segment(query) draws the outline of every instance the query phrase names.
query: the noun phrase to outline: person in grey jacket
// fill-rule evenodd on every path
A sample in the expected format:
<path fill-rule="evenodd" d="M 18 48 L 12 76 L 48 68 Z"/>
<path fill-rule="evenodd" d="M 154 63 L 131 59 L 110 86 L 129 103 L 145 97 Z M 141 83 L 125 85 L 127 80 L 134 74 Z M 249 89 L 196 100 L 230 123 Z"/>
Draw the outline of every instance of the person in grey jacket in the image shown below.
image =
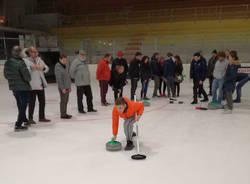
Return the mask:
<path fill-rule="evenodd" d="M 72 116 L 67 114 L 67 107 L 69 96 L 70 91 L 71 93 L 71 80 L 69 72 L 69 68 L 67 66 L 67 56 L 62 54 L 59 58 L 59 62 L 55 65 L 55 74 L 56 80 L 58 84 L 58 88 L 60 96 L 60 108 L 61 118 L 64 119 L 71 119 L 72 117 Z"/>
<path fill-rule="evenodd" d="M 73 78 L 75 80 L 75 84 L 77 88 L 77 96 L 78 112 L 81 113 L 86 113 L 84 110 L 83 101 L 82 103 L 83 97 L 83 93 L 86 97 L 87 104 L 88 110 L 88 112 L 96 112 L 98 111 L 93 108 L 93 102 L 92 104 L 93 97 L 91 88 L 90 83 L 90 74 L 88 65 L 86 59 L 86 55 L 85 51 L 81 50 L 80 49 L 78 57 L 73 61 L 70 68 L 70 72 L 71 78 Z"/>
<path fill-rule="evenodd" d="M 45 92 L 44 90 L 47 86 L 47 82 L 45 78 L 44 73 L 47 73 L 49 70 L 48 66 L 46 65 L 42 59 L 38 56 L 38 52 L 36 48 L 34 47 L 30 47 L 28 51 L 29 53 L 29 57 L 24 59 L 26 65 L 27 65 L 29 72 L 30 70 L 31 79 L 30 84 L 32 89 L 30 97 L 29 108 L 29 124 L 33 124 L 37 123 L 33 120 L 33 116 L 35 107 L 36 97 L 38 97 L 39 105 L 39 121 L 42 122 L 50 122 L 50 120 L 46 119 L 45 116 Z"/>
<path fill-rule="evenodd" d="M 212 85 L 212 97 L 213 95 L 212 102 L 208 105 L 213 108 L 222 108 L 221 101 L 222 103 L 223 95 L 223 90 L 224 78 L 229 62 L 226 58 L 225 52 L 222 51 L 218 53 L 218 60 L 215 65 L 214 72 L 213 70 L 213 75 L 214 79 Z M 217 99 L 217 89 L 219 93 Z"/>
<path fill-rule="evenodd" d="M 17 103 L 18 111 L 18 116 L 17 120 L 15 124 L 15 131 L 21 131 L 26 130 L 29 128 L 27 126 L 23 126 L 23 123 L 28 121 L 26 117 L 26 111 L 29 99 L 31 88 L 30 84 L 29 83 L 31 79 L 30 74 L 22 58 L 21 54 L 22 50 L 19 46 L 14 46 L 12 50 L 12 55 L 6 62 L 4 66 L 4 77 L 8 80 L 9 88 L 12 91 Z"/>

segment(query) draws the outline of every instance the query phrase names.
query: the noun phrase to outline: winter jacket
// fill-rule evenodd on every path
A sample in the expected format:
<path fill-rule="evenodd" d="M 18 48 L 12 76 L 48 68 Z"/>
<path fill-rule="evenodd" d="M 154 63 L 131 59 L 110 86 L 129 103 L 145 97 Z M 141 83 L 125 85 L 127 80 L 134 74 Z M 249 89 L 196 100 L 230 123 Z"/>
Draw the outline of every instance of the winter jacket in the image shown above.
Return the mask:
<path fill-rule="evenodd" d="M 109 81 L 111 77 L 111 73 L 108 62 L 103 59 L 101 59 L 98 64 L 96 74 L 96 79 L 99 80 Z"/>
<path fill-rule="evenodd" d="M 124 87 L 126 84 L 126 76 L 124 74 L 120 74 L 114 70 L 115 71 L 111 71 L 111 78 L 109 82 L 110 86 L 116 89 L 120 89 Z"/>
<path fill-rule="evenodd" d="M 129 75 L 131 79 L 136 78 L 140 78 L 140 61 L 135 58 L 131 61 L 131 62 L 129 66 Z"/>
<path fill-rule="evenodd" d="M 176 76 L 182 75 L 183 71 L 183 65 L 181 62 L 180 64 L 176 64 L 175 71 L 175 75 L 178 75 Z"/>
<path fill-rule="evenodd" d="M 119 122 L 119 117 L 123 118 L 124 119 L 128 119 L 136 116 L 137 115 L 141 116 L 143 114 L 144 110 L 144 104 L 140 102 L 134 102 L 129 100 L 128 98 L 124 97 L 123 98 L 125 99 L 126 103 L 126 108 L 124 112 L 122 113 L 120 113 L 118 112 L 116 107 L 113 108 L 112 116 L 113 122 L 112 126 L 113 130 L 113 135 L 116 136 L 118 132 Z"/>
<path fill-rule="evenodd" d="M 213 77 L 216 79 L 223 79 L 228 65 L 229 63 L 229 61 L 225 59 L 224 61 L 218 61 L 216 62 L 213 74 Z"/>
<path fill-rule="evenodd" d="M 151 67 L 152 75 L 157 76 L 161 76 L 161 65 L 156 59 L 152 59 L 151 62 Z"/>
<path fill-rule="evenodd" d="M 176 66 L 172 58 L 170 58 L 166 60 L 164 64 L 163 76 L 166 78 L 173 77 L 175 77 L 175 70 Z"/>
<path fill-rule="evenodd" d="M 207 77 L 209 78 L 213 77 L 213 73 L 214 71 L 215 65 L 218 59 L 218 57 L 211 57 L 209 60 L 207 70 Z"/>
<path fill-rule="evenodd" d="M 91 81 L 90 76 L 89 67 L 86 61 L 81 61 L 79 57 L 77 57 L 72 63 L 70 69 L 70 74 L 71 78 L 75 80 L 75 85 L 78 86 L 86 86 L 90 85 Z"/>
<path fill-rule="evenodd" d="M 19 57 L 12 56 L 11 58 L 7 60 L 4 66 L 4 77 L 8 80 L 9 88 L 10 90 L 15 91 L 27 91 L 31 90 L 30 82 L 31 78 L 31 77 L 26 65 L 25 64 L 24 60 Z"/>
<path fill-rule="evenodd" d="M 124 68 L 124 72 L 127 76 L 128 70 L 128 66 L 127 62 L 124 58 L 118 59 L 120 58 L 115 58 L 117 59 L 113 60 L 112 67 L 111 66 L 111 71 L 114 71 L 117 65 L 123 66 Z"/>
<path fill-rule="evenodd" d="M 147 80 L 151 78 L 151 68 L 149 63 L 142 63 L 140 69 L 140 75 L 142 80 Z"/>
<path fill-rule="evenodd" d="M 44 75 L 45 72 L 46 74 L 49 70 L 49 68 L 40 57 L 38 57 L 34 60 L 33 58 L 29 57 L 28 58 L 24 58 L 25 64 L 26 64 L 31 76 L 31 80 L 30 83 L 32 90 L 42 90 L 48 86 L 46 85 L 48 85 Z M 32 64 L 33 66 L 34 64 L 45 67 L 44 68 L 43 71 L 35 69 L 32 68 Z"/>
<path fill-rule="evenodd" d="M 190 78 L 198 81 L 205 81 L 206 77 L 206 63 L 204 61 L 200 60 L 197 63 L 194 59 L 191 63 L 190 68 Z"/>
<path fill-rule="evenodd" d="M 62 64 L 58 62 L 55 66 L 55 74 L 56 80 L 58 84 L 58 88 L 61 90 L 66 89 L 71 89 L 71 80 L 68 67 L 67 67 Z"/>
<path fill-rule="evenodd" d="M 224 78 L 223 91 L 226 92 L 234 92 L 232 91 L 236 88 L 235 87 L 237 76 L 237 74 L 238 68 L 241 66 L 233 64 L 229 64 L 227 68 L 226 73 Z"/>

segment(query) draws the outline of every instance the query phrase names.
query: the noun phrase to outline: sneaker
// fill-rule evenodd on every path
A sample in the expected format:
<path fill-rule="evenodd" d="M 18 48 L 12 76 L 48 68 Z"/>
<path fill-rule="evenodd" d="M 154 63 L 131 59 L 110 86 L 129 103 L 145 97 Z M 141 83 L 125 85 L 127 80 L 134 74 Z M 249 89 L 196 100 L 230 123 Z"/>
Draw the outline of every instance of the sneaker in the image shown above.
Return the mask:
<path fill-rule="evenodd" d="M 191 101 L 191 105 L 198 104 L 198 102 L 197 101 L 193 101 L 192 103 Z"/>
<path fill-rule="evenodd" d="M 228 109 L 225 109 L 223 113 L 224 114 L 232 114 L 232 110 Z"/>
<path fill-rule="evenodd" d="M 28 127 L 26 126 L 16 126 L 14 130 L 15 132 L 19 132 L 28 130 Z"/>
<path fill-rule="evenodd" d="M 94 109 L 90 109 L 90 110 L 87 111 L 89 112 L 96 112 L 98 111 Z"/>
<path fill-rule="evenodd" d="M 206 98 L 200 101 L 201 102 L 208 102 L 209 101 L 208 98 Z"/>
<path fill-rule="evenodd" d="M 133 149 L 134 147 L 134 145 L 132 141 L 127 141 L 127 144 L 125 148 L 123 148 L 127 151 L 129 151 Z"/>
<path fill-rule="evenodd" d="M 151 100 L 149 98 L 145 97 L 144 96 L 143 100 Z"/>
<path fill-rule="evenodd" d="M 66 114 L 65 116 L 61 116 L 61 119 L 71 119 L 72 117 L 72 115 L 70 115 Z"/>
<path fill-rule="evenodd" d="M 83 110 L 82 110 L 77 111 L 81 114 L 84 114 L 87 113 Z"/>
<path fill-rule="evenodd" d="M 31 126 L 31 123 L 27 122 L 24 122 L 24 126 L 28 126 L 27 127 Z"/>
<path fill-rule="evenodd" d="M 237 103 L 241 103 L 241 100 L 236 99 L 232 102 Z"/>
<path fill-rule="evenodd" d="M 32 124 L 36 124 L 36 122 L 32 119 L 31 119 L 27 122 L 32 125 Z"/>
<path fill-rule="evenodd" d="M 111 104 L 107 102 L 104 103 L 102 103 L 102 106 L 109 106 Z"/>
<path fill-rule="evenodd" d="M 39 118 L 39 122 L 43 122 L 48 123 L 46 122 L 51 122 L 51 120 L 44 118 L 40 119 Z"/>

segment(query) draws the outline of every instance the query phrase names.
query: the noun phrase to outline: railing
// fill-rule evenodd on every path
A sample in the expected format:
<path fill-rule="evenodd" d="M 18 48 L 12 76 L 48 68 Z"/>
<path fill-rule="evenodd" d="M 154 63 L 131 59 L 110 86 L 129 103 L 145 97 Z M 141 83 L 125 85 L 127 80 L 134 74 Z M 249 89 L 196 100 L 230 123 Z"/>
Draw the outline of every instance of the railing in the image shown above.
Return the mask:
<path fill-rule="evenodd" d="M 235 19 L 248 19 L 250 15 L 250 9 L 249 4 L 245 4 L 241 5 L 234 5 L 212 6 L 206 7 L 184 8 L 166 9 L 162 9 L 143 11 L 137 11 L 129 12 L 131 11 L 100 14 L 77 15 L 73 16 L 64 16 L 61 21 L 63 26 L 80 26 L 103 25 L 131 24 L 144 23 L 171 22 L 182 21 L 187 21 L 212 20 Z"/>

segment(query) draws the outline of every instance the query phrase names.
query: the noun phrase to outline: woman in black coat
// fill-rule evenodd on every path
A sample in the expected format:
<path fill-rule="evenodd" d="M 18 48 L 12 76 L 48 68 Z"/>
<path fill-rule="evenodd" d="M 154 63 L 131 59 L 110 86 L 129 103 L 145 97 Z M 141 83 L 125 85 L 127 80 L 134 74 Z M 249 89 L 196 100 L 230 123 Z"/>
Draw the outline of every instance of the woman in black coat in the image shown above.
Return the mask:
<path fill-rule="evenodd" d="M 116 65 L 113 71 L 111 71 L 111 78 L 109 82 L 109 83 L 112 88 L 114 92 L 114 96 L 115 100 L 119 97 L 122 97 L 123 93 L 123 88 L 126 84 L 126 75 L 124 75 L 125 69 L 123 65 Z"/>
<path fill-rule="evenodd" d="M 142 86 L 141 93 L 141 99 L 148 100 L 150 99 L 148 98 L 147 97 L 147 93 L 149 81 L 151 77 L 151 69 L 149 61 L 149 57 L 148 56 L 144 56 L 142 59 L 141 68 L 140 67 L 141 79 Z"/>
<path fill-rule="evenodd" d="M 177 55 L 173 58 L 175 58 L 175 62 L 176 66 L 175 71 L 175 83 L 174 81 L 175 88 L 175 95 L 176 93 L 178 98 L 179 97 L 180 91 L 180 84 L 183 80 L 183 67 L 181 59 L 179 55 Z"/>

